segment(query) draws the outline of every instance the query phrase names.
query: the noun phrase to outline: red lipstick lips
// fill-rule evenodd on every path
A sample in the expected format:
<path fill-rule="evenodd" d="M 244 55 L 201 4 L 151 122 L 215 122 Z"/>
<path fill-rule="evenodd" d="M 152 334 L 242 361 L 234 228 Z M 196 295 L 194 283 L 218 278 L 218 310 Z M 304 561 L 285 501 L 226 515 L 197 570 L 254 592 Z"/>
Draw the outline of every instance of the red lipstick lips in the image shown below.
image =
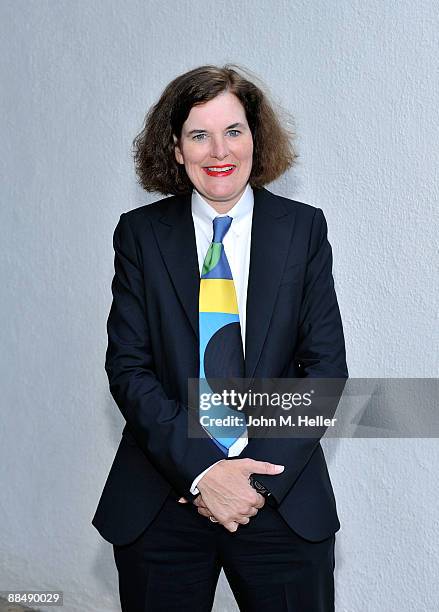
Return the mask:
<path fill-rule="evenodd" d="M 204 167 L 203 170 L 210 176 L 219 178 L 224 176 L 228 176 L 233 173 L 233 172 L 237 167 L 231 164 L 225 164 L 223 165 L 217 165 L 208 167 Z"/>

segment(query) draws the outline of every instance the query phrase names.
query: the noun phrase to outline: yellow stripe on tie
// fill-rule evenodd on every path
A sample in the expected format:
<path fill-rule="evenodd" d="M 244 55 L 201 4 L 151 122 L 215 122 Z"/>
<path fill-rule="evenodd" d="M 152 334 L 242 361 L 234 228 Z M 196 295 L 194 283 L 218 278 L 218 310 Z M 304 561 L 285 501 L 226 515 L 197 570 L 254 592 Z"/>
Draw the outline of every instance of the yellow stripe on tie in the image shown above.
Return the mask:
<path fill-rule="evenodd" d="M 214 312 L 238 314 L 238 308 L 234 282 L 230 279 L 200 279 L 199 312 Z"/>

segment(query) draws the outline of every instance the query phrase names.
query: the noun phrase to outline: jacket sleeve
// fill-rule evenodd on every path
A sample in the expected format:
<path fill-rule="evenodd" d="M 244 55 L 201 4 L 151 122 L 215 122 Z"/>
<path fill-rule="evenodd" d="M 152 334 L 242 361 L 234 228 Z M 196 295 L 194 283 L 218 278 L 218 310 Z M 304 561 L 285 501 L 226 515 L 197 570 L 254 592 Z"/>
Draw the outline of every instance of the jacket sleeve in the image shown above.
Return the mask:
<path fill-rule="evenodd" d="M 327 238 L 327 225 L 322 209 L 316 209 L 313 220 L 310 236 L 303 294 L 300 310 L 298 340 L 294 357 L 296 369 L 302 378 L 341 378 L 340 393 L 331 399 L 330 409 L 335 411 L 348 374 L 342 324 L 332 276 L 332 250 Z M 250 457 L 254 459 L 284 465 L 285 469 L 282 474 L 274 476 L 255 476 L 271 492 L 277 503 L 281 502 L 295 482 L 319 444 L 320 437 L 306 438 L 295 437 L 274 439 L 264 438 L 252 438 L 240 457 Z M 324 413 L 329 416 L 327 404 Z"/>
<path fill-rule="evenodd" d="M 108 376 L 111 393 L 138 445 L 163 476 L 181 493 L 189 499 L 194 498 L 189 489 L 197 474 L 225 456 L 207 436 L 197 438 L 188 436 L 188 410 L 181 402 L 168 398 L 155 372 L 146 312 L 146 295 L 147 289 L 138 256 L 136 244 L 127 214 L 123 213 L 114 231 L 113 242 L 115 254 L 114 262 L 115 272 L 112 284 L 113 299 L 107 323 L 108 347 L 106 352 L 105 369 Z M 203 433 L 198 423 L 193 425 L 199 429 Z"/>

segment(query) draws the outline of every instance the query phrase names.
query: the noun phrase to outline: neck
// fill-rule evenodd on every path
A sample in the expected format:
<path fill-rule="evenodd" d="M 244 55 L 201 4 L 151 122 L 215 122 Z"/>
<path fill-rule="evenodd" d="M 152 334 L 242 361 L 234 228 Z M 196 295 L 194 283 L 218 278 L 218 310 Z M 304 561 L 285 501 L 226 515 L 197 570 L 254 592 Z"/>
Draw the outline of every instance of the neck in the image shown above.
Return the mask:
<path fill-rule="evenodd" d="M 231 210 L 238 200 L 237 200 L 232 203 L 229 202 L 225 203 L 217 202 L 213 202 L 209 200 L 207 200 L 208 204 L 219 214 L 225 214 L 229 212 Z"/>

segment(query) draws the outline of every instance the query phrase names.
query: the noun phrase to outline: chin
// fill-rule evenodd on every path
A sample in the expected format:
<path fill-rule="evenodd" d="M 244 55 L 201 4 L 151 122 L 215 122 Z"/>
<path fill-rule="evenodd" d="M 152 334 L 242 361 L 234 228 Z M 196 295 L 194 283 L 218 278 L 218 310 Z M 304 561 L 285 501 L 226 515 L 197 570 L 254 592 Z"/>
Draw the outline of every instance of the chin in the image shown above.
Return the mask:
<path fill-rule="evenodd" d="M 233 199 L 236 195 L 235 193 L 232 193 L 228 194 L 212 194 L 208 196 L 212 201 L 216 201 L 221 203 L 226 203 Z"/>
<path fill-rule="evenodd" d="M 213 190 L 211 189 L 205 189 L 206 194 L 210 194 L 213 197 L 224 199 L 230 199 L 234 197 L 239 193 L 243 192 L 243 187 L 241 188 L 228 189 L 220 188 L 220 185 L 219 188 Z"/>

